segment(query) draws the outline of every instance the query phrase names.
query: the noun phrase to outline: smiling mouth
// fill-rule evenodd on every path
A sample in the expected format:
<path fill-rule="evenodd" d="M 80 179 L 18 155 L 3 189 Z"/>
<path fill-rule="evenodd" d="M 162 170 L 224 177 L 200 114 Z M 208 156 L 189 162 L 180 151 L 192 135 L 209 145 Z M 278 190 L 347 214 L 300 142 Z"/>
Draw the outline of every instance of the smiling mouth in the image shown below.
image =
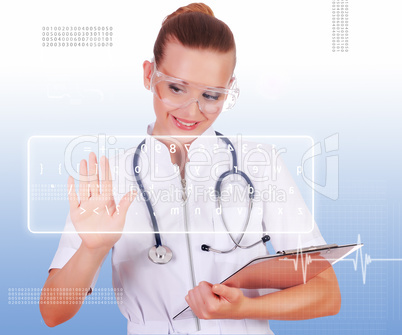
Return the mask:
<path fill-rule="evenodd" d="M 172 115 L 176 121 L 185 126 L 189 126 L 187 127 L 193 126 L 199 123 L 200 122 L 185 122 L 179 119 Z"/>

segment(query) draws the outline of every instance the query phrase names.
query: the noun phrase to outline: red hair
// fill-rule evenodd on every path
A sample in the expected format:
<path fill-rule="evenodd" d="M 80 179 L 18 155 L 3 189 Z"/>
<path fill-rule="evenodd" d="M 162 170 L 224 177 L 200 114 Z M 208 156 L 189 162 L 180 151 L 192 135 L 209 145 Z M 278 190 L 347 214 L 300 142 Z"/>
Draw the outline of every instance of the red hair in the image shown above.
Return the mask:
<path fill-rule="evenodd" d="M 215 17 L 213 12 L 210 7 L 202 3 L 193 3 L 180 8 L 165 18 L 154 45 L 154 57 L 156 64 L 160 64 L 163 59 L 166 43 L 170 40 L 176 40 L 186 47 L 192 48 L 207 49 L 214 51 L 225 53 L 233 50 L 236 62 L 236 47 L 232 31 L 225 23 Z"/>

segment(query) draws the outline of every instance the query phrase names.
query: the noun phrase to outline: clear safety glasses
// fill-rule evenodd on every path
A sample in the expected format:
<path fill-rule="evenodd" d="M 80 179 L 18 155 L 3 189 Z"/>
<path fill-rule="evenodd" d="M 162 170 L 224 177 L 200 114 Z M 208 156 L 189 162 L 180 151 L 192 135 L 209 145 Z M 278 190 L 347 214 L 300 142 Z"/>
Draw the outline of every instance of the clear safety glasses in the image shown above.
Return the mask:
<path fill-rule="evenodd" d="M 230 109 L 234 106 L 239 95 L 239 90 L 237 87 L 236 79 L 233 75 L 231 82 L 230 88 L 219 88 L 206 86 L 187 82 L 181 79 L 169 76 L 157 70 L 155 61 L 154 64 L 154 70 L 151 79 L 151 91 L 156 95 L 159 100 L 168 105 L 177 108 L 184 108 L 193 102 L 197 102 L 201 112 L 212 114 L 217 113 L 222 110 Z"/>

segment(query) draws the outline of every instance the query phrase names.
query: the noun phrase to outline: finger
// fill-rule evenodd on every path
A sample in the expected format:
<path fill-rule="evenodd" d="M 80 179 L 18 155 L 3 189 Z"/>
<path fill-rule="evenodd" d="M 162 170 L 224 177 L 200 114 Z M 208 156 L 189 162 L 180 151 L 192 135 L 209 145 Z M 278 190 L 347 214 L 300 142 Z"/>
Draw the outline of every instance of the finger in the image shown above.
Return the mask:
<path fill-rule="evenodd" d="M 209 298 L 202 293 L 205 293 L 202 288 L 200 286 L 194 289 L 194 298 L 196 302 L 197 305 L 205 306 L 206 302 L 207 304 L 207 298 Z"/>
<path fill-rule="evenodd" d="M 201 281 L 199 284 L 199 286 L 212 288 L 213 285 L 210 283 L 206 281 Z"/>
<path fill-rule="evenodd" d="M 89 185 L 88 180 L 87 163 L 85 159 L 84 159 L 80 161 L 80 165 L 79 182 L 79 189 L 80 201 L 82 202 L 89 199 Z"/>
<path fill-rule="evenodd" d="M 101 175 L 102 187 L 102 191 L 103 199 L 106 201 L 113 200 L 113 191 L 112 176 L 110 168 L 109 161 L 104 155 L 100 159 Z"/>
<path fill-rule="evenodd" d="M 212 290 L 212 284 L 204 281 L 199 284 L 199 294 L 207 308 L 208 312 L 210 312 L 211 308 L 215 302 L 219 300 L 219 299 Z"/>
<path fill-rule="evenodd" d="M 74 179 L 71 175 L 70 177 L 69 175 L 67 184 L 68 190 L 68 198 L 70 206 L 70 210 L 73 209 L 78 208 L 79 204 L 77 193 L 76 194 L 75 187 Z"/>
<path fill-rule="evenodd" d="M 185 301 L 186 301 L 188 305 L 196 316 L 198 316 L 197 306 L 195 305 L 194 304 L 190 296 L 191 292 L 190 294 L 191 291 L 189 291 L 187 295 L 185 297 Z"/>
<path fill-rule="evenodd" d="M 199 302 L 197 294 L 196 295 L 197 288 L 195 288 L 190 290 L 185 298 L 185 299 L 189 306 L 198 317 L 202 317 L 202 307 L 200 303 Z M 203 306 L 203 301 L 202 304 Z"/>
<path fill-rule="evenodd" d="M 189 303 L 190 307 L 193 306 L 197 308 L 198 309 L 203 307 L 205 303 L 205 302 L 200 292 L 201 291 L 199 286 L 195 287 L 189 291 L 186 297 L 186 301 Z"/>
<path fill-rule="evenodd" d="M 118 206 L 117 206 L 116 210 L 113 215 L 114 219 L 118 217 L 121 224 L 121 227 L 117 227 L 117 228 L 121 228 L 124 226 L 126 214 L 127 214 L 128 209 L 135 198 L 137 194 L 134 190 L 133 192 L 130 192 L 126 193 L 120 201 Z"/>
<path fill-rule="evenodd" d="M 94 152 L 89 153 L 89 176 L 90 184 L 89 182 L 90 188 L 90 192 L 91 196 L 96 196 L 100 194 L 99 189 L 99 174 L 97 160 L 96 156 Z"/>
<path fill-rule="evenodd" d="M 193 289 L 190 293 L 191 301 L 194 307 L 196 305 L 197 312 L 197 316 L 203 319 L 208 319 L 212 317 L 215 310 L 215 303 L 218 298 L 212 293 L 210 286 L 203 284 L 205 283 L 200 283 L 200 285 Z"/>
<path fill-rule="evenodd" d="M 221 284 L 217 284 L 212 286 L 212 292 L 218 295 L 222 298 L 223 298 L 229 302 L 233 303 L 237 301 L 239 299 L 241 291 L 239 289 L 226 286 L 226 285 Z"/>

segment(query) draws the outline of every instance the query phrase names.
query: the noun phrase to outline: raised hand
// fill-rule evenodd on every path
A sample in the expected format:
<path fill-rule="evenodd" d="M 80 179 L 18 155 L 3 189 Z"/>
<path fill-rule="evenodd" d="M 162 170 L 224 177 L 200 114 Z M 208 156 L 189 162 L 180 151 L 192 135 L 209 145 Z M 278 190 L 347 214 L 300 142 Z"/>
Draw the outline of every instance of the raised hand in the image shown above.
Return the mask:
<path fill-rule="evenodd" d="M 99 172 L 97 168 L 97 157 L 92 151 L 89 156 L 89 176 L 86 159 L 80 161 L 79 201 L 75 189 L 74 178 L 69 175 L 68 183 L 70 210 L 70 217 L 75 228 L 82 240 L 82 242 L 88 249 L 102 249 L 109 250 L 120 239 L 122 231 L 124 227 L 127 210 L 136 196 L 136 192 L 127 192 L 117 206 L 113 197 L 112 182 L 112 178 L 108 159 L 103 155 L 100 160 L 100 165 L 102 172 L 102 184 L 100 184 L 99 177 Z M 102 186 L 102 193 L 99 192 Z"/>

